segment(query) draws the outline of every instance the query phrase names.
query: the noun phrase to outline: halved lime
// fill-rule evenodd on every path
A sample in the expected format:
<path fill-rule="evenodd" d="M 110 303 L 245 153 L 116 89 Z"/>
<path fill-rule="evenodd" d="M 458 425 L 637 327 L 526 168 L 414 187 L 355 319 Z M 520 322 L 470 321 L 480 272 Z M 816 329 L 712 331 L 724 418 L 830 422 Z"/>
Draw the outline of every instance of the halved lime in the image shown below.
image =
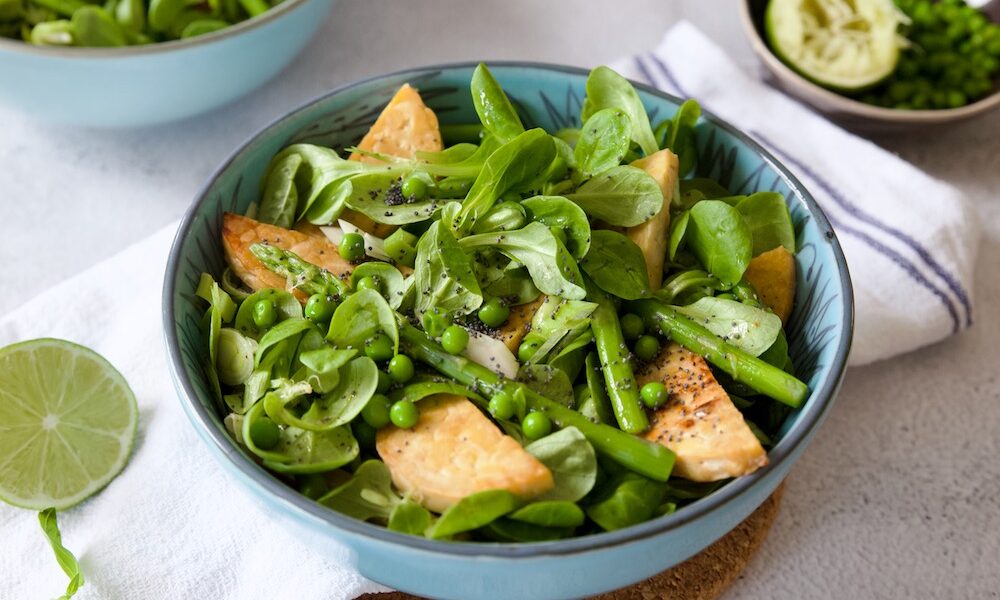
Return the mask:
<path fill-rule="evenodd" d="M 107 485 L 124 468 L 133 443 L 138 419 L 138 411 L 134 395 L 122 375 L 102 357 L 89 349 L 63 340 L 39 339 L 16 344 L 0 349 L 0 499 L 17 506 L 39 510 L 50 507 L 61 510 L 77 504 Z"/>
<path fill-rule="evenodd" d="M 765 15 L 765 31 L 772 49 L 777 56 L 802 75 L 823 86 L 842 91 L 858 91 L 879 83 L 893 72 L 898 61 L 901 42 L 896 30 L 904 17 L 891 0 L 770 0 Z"/>

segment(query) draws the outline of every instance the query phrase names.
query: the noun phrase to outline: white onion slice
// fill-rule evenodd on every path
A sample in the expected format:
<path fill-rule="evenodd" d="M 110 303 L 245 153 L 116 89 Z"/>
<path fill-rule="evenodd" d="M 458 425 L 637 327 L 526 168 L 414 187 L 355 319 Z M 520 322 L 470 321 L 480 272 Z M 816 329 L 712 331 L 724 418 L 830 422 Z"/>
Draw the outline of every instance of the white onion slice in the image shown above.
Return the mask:
<path fill-rule="evenodd" d="M 496 372 L 509 379 L 515 379 L 519 369 L 519 361 L 503 342 L 488 335 L 467 329 L 470 336 L 468 344 L 463 354 L 467 358 Z"/>

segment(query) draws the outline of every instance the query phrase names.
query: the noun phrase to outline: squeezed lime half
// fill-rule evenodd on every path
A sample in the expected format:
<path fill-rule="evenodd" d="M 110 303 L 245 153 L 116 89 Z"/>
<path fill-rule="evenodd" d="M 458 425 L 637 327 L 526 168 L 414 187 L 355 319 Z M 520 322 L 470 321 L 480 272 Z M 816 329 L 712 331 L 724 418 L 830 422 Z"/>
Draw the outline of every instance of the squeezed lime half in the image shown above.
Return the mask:
<path fill-rule="evenodd" d="M 88 348 L 58 339 L 37 339 L 16 344 L 0 349 L 0 499 L 17 506 L 38 510 L 51 507 L 61 510 L 79 503 L 104 487 L 124 468 L 133 444 L 138 420 L 138 409 L 134 395 L 122 375 L 105 359 Z"/>
<path fill-rule="evenodd" d="M 772 49 L 783 61 L 804 76 L 825 87 L 846 92 L 859 91 L 881 82 L 895 70 L 899 58 L 901 43 L 897 30 L 904 17 L 891 0 L 770 0 L 765 13 L 765 32 Z"/>

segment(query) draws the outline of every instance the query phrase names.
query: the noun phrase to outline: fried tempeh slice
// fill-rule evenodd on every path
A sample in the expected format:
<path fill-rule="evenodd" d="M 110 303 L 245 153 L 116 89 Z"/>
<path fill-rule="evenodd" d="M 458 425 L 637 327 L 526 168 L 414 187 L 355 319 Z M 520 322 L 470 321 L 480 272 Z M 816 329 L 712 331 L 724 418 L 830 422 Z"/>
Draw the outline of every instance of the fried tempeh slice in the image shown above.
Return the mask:
<path fill-rule="evenodd" d="M 546 492 L 554 486 L 553 475 L 540 461 L 526 451 L 513 439 L 505 435 L 468 400 L 460 396 L 442 394 L 420 400 L 420 421 L 411 429 L 401 429 L 391 426 L 381 429 L 376 438 L 377 452 L 389 469 L 395 486 L 430 510 L 441 512 L 469 494 L 492 489 L 505 489 L 526 500 Z"/>
<path fill-rule="evenodd" d="M 644 170 L 657 181 L 663 194 L 664 202 L 660 211 L 649 220 L 641 224 L 626 229 L 625 234 L 642 249 L 647 267 L 650 289 L 654 291 L 659 289 L 663 279 L 663 268 L 669 237 L 670 215 L 669 206 L 678 185 L 679 160 L 677 156 L 668 148 L 634 161 L 630 165 Z"/>
<path fill-rule="evenodd" d="M 267 243 L 276 247 L 293 252 L 306 261 L 323 268 L 338 276 L 348 275 L 353 268 L 352 264 L 340 256 L 336 247 L 316 228 L 312 226 L 305 232 L 285 229 L 231 213 L 225 213 L 223 217 L 222 242 L 227 262 L 235 274 L 249 287 L 254 290 L 269 288 L 285 289 L 288 285 L 284 278 L 265 267 L 250 251 L 250 246 L 256 243 Z M 308 296 L 299 290 L 293 290 L 294 295 L 301 301 L 305 301 Z"/>
<path fill-rule="evenodd" d="M 425 105 L 417 90 L 405 83 L 396 93 L 359 144 L 358 149 L 404 158 L 412 158 L 417 151 L 435 152 L 444 149 L 438 121 L 435 112 Z M 341 218 L 374 235 L 385 238 L 395 230 L 397 226 L 377 223 L 366 216 L 350 209 L 344 209 Z M 374 164 L 383 164 L 377 158 L 354 153 L 348 159 Z"/>
<path fill-rule="evenodd" d="M 547 297 L 543 294 L 531 302 L 511 307 L 509 317 L 497 330 L 495 337 L 501 341 L 515 354 L 525 335 L 529 332 L 532 319 Z"/>
<path fill-rule="evenodd" d="M 781 318 L 783 324 L 787 323 L 793 306 L 796 284 L 796 276 L 794 255 L 781 245 L 771 250 L 761 254 L 751 260 L 744 274 L 744 278 L 754 287 L 763 303 L 769 307 L 775 314 Z"/>
<path fill-rule="evenodd" d="M 650 428 L 644 435 L 646 439 L 657 442 L 671 449 L 677 455 L 673 474 L 694 481 L 707 482 L 746 475 L 766 465 L 768 461 L 765 451 L 702 357 L 684 348 L 674 341 L 664 347 L 656 358 L 635 375 L 639 386 L 652 381 L 658 381 L 666 385 L 670 393 L 668 403 L 653 413 Z"/>

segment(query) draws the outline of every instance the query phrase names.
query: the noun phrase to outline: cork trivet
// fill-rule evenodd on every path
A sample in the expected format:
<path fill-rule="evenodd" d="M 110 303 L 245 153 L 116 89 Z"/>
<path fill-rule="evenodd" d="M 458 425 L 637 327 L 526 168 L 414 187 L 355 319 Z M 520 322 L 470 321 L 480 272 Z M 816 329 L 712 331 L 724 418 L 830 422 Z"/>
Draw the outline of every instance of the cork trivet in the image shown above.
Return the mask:
<path fill-rule="evenodd" d="M 680 564 L 640 583 L 595 597 L 592 600 L 716 600 L 738 578 L 766 537 L 778 511 L 783 490 L 783 483 L 756 511 L 729 533 L 695 556 Z M 368 594 L 361 596 L 356 600 L 421 600 L 420 598 L 399 592 Z"/>

